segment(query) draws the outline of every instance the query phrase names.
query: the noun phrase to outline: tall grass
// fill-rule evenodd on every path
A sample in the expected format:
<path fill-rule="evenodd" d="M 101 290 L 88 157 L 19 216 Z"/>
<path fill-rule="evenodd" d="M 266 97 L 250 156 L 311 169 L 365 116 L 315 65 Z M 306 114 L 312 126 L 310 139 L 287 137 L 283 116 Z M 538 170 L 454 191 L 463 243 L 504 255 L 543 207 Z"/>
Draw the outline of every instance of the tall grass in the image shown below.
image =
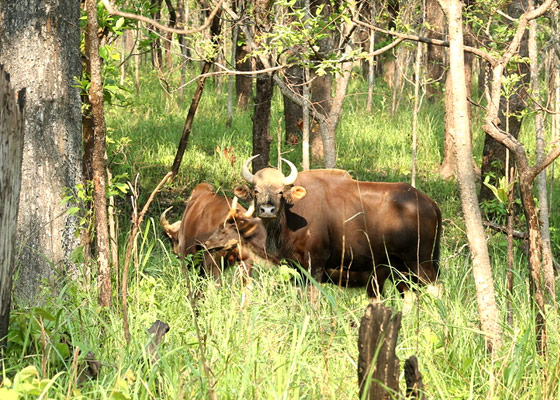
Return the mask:
<path fill-rule="evenodd" d="M 203 399 L 213 390 L 220 399 L 354 399 L 358 397 L 357 360 L 357 332 L 367 301 L 365 290 L 340 288 L 323 283 L 317 304 L 310 304 L 306 286 L 286 267 L 257 266 L 251 286 L 243 288 L 237 268 L 226 269 L 220 286 L 214 280 L 201 278 L 191 258 L 182 263 L 170 253 L 170 247 L 155 221 L 162 208 L 175 203 L 178 216 L 184 200 L 195 184 L 205 180 L 227 194 L 241 179 L 239 172 L 243 159 L 251 154 L 250 112 L 236 112 L 232 127 L 225 129 L 225 93 L 218 93 L 211 80 L 203 97 L 178 179 L 161 193 L 137 241 L 136 256 L 129 283 L 130 345 L 124 340 L 118 295 L 114 293 L 115 305 L 106 309 L 98 307 L 94 275 L 84 274 L 76 278 L 60 277 L 57 291 L 41 309 L 17 310 L 12 315 L 8 348 L 3 361 L 5 380 L 0 390 L 19 392 L 23 397 L 103 399 Z M 420 287 L 414 309 L 403 316 L 397 355 L 402 360 L 414 354 L 418 357 L 429 399 L 560 399 L 558 376 L 560 336 L 557 317 L 549 320 L 549 357 L 536 354 L 533 320 L 534 309 L 528 287 L 527 261 L 521 250 L 515 254 L 514 323 L 506 324 L 505 249 L 503 240 L 489 232 L 494 275 L 504 333 L 504 349 L 493 357 L 486 353 L 484 339 L 480 331 L 469 253 L 461 219 L 456 184 L 439 180 L 437 170 L 442 157 L 443 113 L 441 105 L 425 103 L 420 115 L 419 178 L 418 187 L 440 203 L 445 220 L 441 256 L 441 281 L 444 291 L 440 299 L 432 297 Z M 186 114 L 187 105 L 177 105 L 175 97 L 163 95 L 154 77 L 145 75 L 139 97 L 131 95 L 129 107 L 111 107 L 107 111 L 111 140 L 110 150 L 111 170 L 123 180 L 138 178 L 141 195 L 146 196 L 171 166 Z M 409 181 L 411 116 L 406 101 L 394 117 L 389 115 L 384 88 L 378 88 L 374 112 L 366 115 L 363 83 L 354 81 L 338 131 L 338 166 L 361 180 Z M 79 368 L 89 350 L 103 364 L 97 378 L 77 385 L 71 350 L 78 345 L 81 351 Z M 146 350 L 148 328 L 158 318 L 171 326 L 158 350 L 159 358 L 155 362 Z M 403 302 L 392 285 L 386 285 L 382 303 L 401 311 Z M 130 213 L 129 200 L 124 196 L 118 205 L 121 213 L 121 237 L 125 236 Z M 275 94 L 271 131 L 276 134 L 281 113 L 281 97 Z M 298 162 L 300 150 L 296 145 L 286 157 Z M 233 147 L 233 166 L 222 150 Z M 478 149 L 482 139 L 474 135 Z M 275 142 L 271 154 L 275 163 Z M 35 370 L 22 370 L 31 365 Z"/>

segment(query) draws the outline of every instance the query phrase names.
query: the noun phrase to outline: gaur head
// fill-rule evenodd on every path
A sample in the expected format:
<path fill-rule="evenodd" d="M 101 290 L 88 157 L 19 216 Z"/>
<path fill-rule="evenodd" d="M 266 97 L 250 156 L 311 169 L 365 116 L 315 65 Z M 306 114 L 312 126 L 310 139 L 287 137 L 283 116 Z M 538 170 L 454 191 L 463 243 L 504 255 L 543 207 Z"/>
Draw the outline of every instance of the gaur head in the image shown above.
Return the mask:
<path fill-rule="evenodd" d="M 252 218 L 254 211 L 254 204 L 252 204 L 246 212 L 240 212 L 237 208 L 238 199 L 236 196 L 232 203 L 230 211 L 223 224 L 221 224 L 215 232 L 209 237 L 205 243 L 205 247 L 208 251 L 225 250 L 231 250 L 244 241 L 250 240 L 252 236 L 258 233 L 259 221 L 257 218 Z"/>
<path fill-rule="evenodd" d="M 291 170 L 290 174 L 286 176 L 279 170 L 275 168 L 264 168 L 253 174 L 249 170 L 249 163 L 260 155 L 255 155 L 245 161 L 242 168 L 242 177 L 252 186 L 250 188 L 244 185 L 235 188 L 234 193 L 236 196 L 244 199 L 254 199 L 255 208 L 258 216 L 262 219 L 276 218 L 284 203 L 291 205 L 306 195 L 306 189 L 300 186 L 293 186 L 298 174 L 294 164 L 284 158 L 280 159 L 287 164 Z"/>

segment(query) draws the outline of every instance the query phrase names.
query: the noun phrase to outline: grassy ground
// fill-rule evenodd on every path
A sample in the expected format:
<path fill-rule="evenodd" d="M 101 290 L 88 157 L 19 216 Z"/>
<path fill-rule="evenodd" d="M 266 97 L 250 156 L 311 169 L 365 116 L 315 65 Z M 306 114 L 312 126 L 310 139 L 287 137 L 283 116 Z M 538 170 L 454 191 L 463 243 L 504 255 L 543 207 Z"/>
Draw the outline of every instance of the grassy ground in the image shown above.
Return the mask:
<path fill-rule="evenodd" d="M 305 287 L 292 278 L 292 269 L 258 266 L 251 287 L 244 290 L 236 269 L 226 270 L 222 285 L 199 277 L 190 260 L 182 265 L 170 252 L 170 246 L 156 223 L 159 212 L 172 203 L 177 219 L 190 190 L 203 180 L 228 193 L 240 181 L 240 164 L 251 152 L 250 112 L 236 112 L 231 129 L 225 127 L 226 94 L 217 92 L 214 82 L 208 82 L 178 178 L 159 195 L 138 240 L 129 286 L 130 345 L 123 338 L 120 301 L 115 293 L 115 306 L 105 310 L 97 306 L 95 279 L 84 264 L 83 274 L 75 279 L 60 278 L 57 294 L 41 309 L 18 310 L 12 314 L 9 348 L 3 361 L 5 378 L 0 398 L 18 393 L 28 397 L 102 399 L 203 399 L 213 392 L 221 399 L 354 399 L 358 397 L 357 360 L 357 330 L 368 301 L 364 289 L 342 289 L 330 284 L 322 284 L 318 305 L 310 304 Z M 440 180 L 437 171 L 442 155 L 443 113 L 440 104 L 425 105 L 419 116 L 419 188 L 440 203 L 444 217 L 441 265 L 442 298 L 434 298 L 420 288 L 414 308 L 403 316 L 397 355 L 402 360 L 417 355 L 429 399 L 560 399 L 558 376 L 560 335 L 556 316 L 549 319 L 549 357 L 537 355 L 525 255 L 516 249 L 512 324 L 506 323 L 505 248 L 503 237 L 488 233 L 504 336 L 504 349 L 492 357 L 487 354 L 480 330 L 469 253 L 461 219 L 457 185 Z M 113 173 L 120 182 L 137 178 L 141 205 L 172 163 L 188 105 L 177 105 L 175 96 L 165 96 L 153 78 L 146 77 L 139 97 L 130 95 L 130 106 L 108 108 L 107 117 L 111 140 L 109 156 Z M 374 113 L 365 114 L 364 82 L 354 79 L 338 134 L 338 166 L 361 180 L 410 181 L 410 159 L 411 111 L 405 100 L 396 116 L 390 116 L 390 93 L 378 88 Z M 158 351 L 158 361 L 152 359 L 146 351 L 147 329 L 158 318 L 171 326 Z M 102 363 L 98 378 L 78 385 L 75 381 L 88 350 Z M 121 239 L 125 239 L 131 204 L 125 195 L 118 201 Z M 383 304 L 401 311 L 403 302 L 391 285 L 386 287 Z M 276 93 L 271 131 L 275 138 L 281 117 L 280 97 Z M 286 156 L 298 163 L 299 147 L 289 148 Z M 482 136 L 474 129 L 475 148 L 480 155 Z M 236 157 L 233 166 L 222 150 L 231 147 Z M 74 364 L 72 354 L 76 346 L 81 349 L 80 363 Z M 270 155 L 275 161 L 276 145 Z"/>

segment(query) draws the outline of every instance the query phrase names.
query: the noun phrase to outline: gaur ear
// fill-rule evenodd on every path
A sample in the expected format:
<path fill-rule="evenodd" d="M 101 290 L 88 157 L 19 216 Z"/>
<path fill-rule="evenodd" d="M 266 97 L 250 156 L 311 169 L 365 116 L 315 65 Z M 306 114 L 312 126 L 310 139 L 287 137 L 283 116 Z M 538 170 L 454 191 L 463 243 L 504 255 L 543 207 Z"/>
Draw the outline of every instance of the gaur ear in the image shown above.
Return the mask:
<path fill-rule="evenodd" d="M 293 204 L 297 201 L 305 197 L 307 192 L 305 188 L 301 186 L 292 186 L 286 193 L 285 191 L 284 197 L 287 203 L 289 204 Z"/>
<path fill-rule="evenodd" d="M 241 185 L 234 188 L 234 195 L 241 199 L 246 200 L 251 200 L 251 198 L 252 198 L 250 189 L 245 185 Z"/>

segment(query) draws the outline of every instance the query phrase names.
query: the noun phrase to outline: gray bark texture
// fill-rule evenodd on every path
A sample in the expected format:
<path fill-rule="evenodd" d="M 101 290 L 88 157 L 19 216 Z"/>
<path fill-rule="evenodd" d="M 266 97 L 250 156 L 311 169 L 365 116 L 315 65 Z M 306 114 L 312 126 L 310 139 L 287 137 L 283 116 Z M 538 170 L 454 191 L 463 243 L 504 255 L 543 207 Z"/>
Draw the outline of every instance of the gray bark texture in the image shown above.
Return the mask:
<path fill-rule="evenodd" d="M 1 345 L 5 347 L 10 311 L 14 253 L 17 225 L 17 217 L 21 178 L 21 166 L 23 147 L 23 115 L 25 88 L 17 95 L 11 88 L 8 74 L 4 72 L 3 67 L 0 63 L 0 233 L 0 292 L 0 333 Z"/>
<path fill-rule="evenodd" d="M 4 65 L 11 78 L 12 87 L 17 91 L 27 86 L 21 190 L 17 225 L 16 298 L 27 304 L 33 304 L 39 301 L 37 297 L 40 283 L 44 278 L 51 279 L 57 273 L 62 275 L 67 273 L 70 266 L 69 255 L 78 244 L 75 234 L 77 227 L 76 218 L 65 215 L 70 204 L 60 205 L 64 188 L 74 188 L 81 180 L 81 115 L 79 90 L 73 87 L 75 77 L 80 77 L 80 3 L 72 0 L 0 0 L 0 63 Z"/>

